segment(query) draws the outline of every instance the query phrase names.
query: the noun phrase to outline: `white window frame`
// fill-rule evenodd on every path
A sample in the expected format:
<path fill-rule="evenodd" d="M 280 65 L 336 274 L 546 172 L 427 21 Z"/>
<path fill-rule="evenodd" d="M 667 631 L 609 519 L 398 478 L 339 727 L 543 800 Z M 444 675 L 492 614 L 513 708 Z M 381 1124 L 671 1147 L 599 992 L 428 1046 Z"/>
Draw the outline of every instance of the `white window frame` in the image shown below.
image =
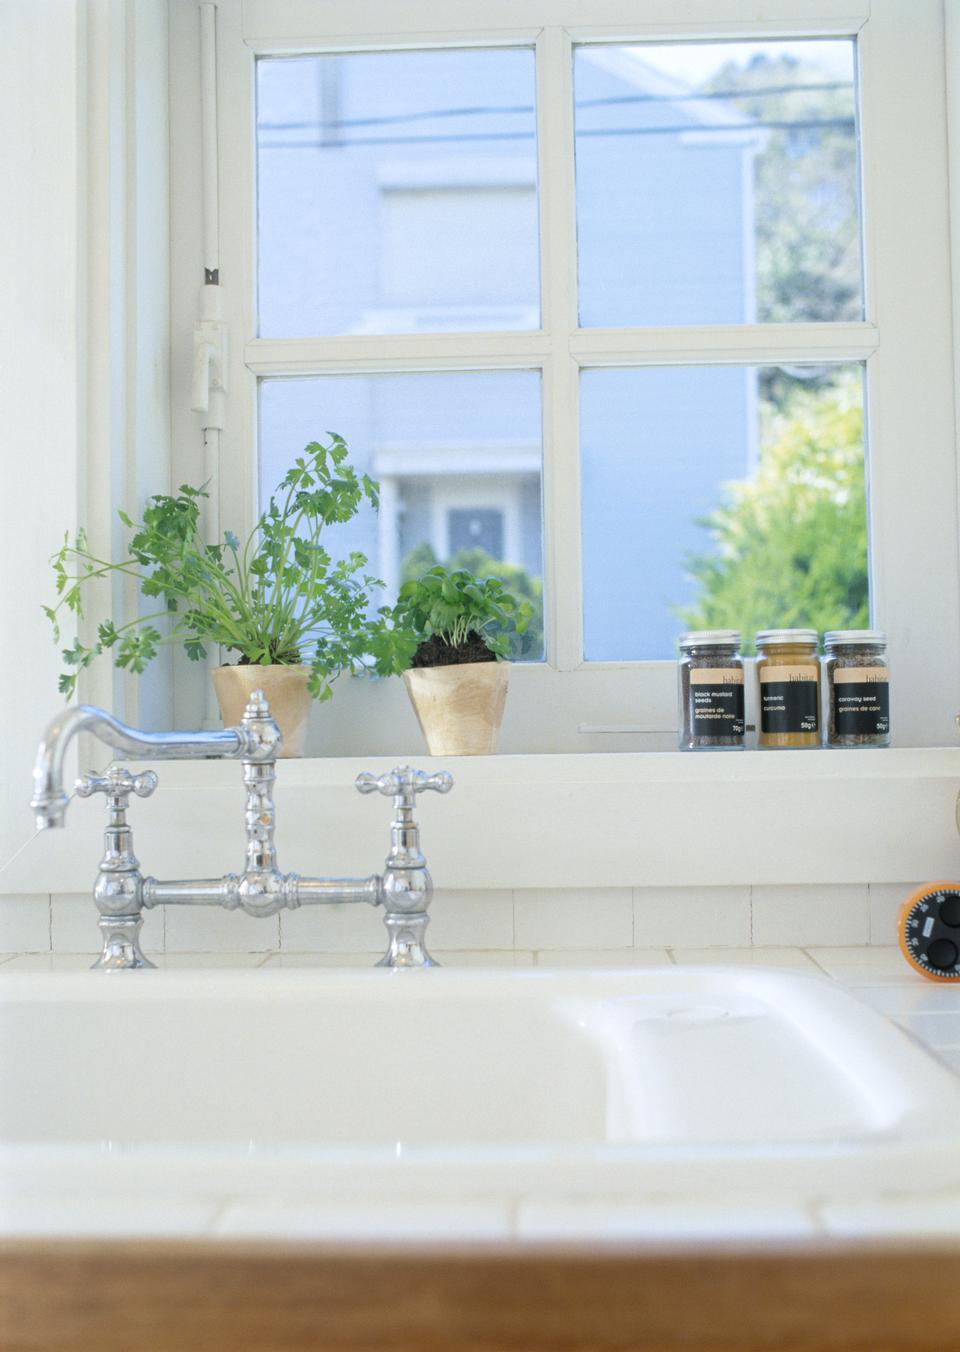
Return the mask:
<path fill-rule="evenodd" d="M 215 477 L 214 514 L 225 522 L 252 521 L 256 506 L 257 379 L 266 376 L 531 368 L 543 370 L 544 579 L 547 608 L 547 663 L 516 669 L 503 750 L 669 749 L 677 719 L 672 662 L 583 662 L 577 378 L 581 367 L 839 361 L 867 363 L 870 474 L 871 592 L 874 622 L 888 630 L 895 685 L 895 740 L 902 745 L 935 745 L 950 741 L 960 658 L 960 597 L 942 1 L 931 0 L 756 0 L 747 18 L 736 0 L 521 0 L 239 0 L 216 0 L 220 280 L 229 345 L 226 416 L 217 463 L 206 456 L 182 379 L 190 363 L 174 363 L 173 424 L 176 481 Z M 865 322 L 584 329 L 577 327 L 576 232 L 574 214 L 572 49 L 579 43 L 758 38 L 856 36 L 859 48 L 866 305 Z M 537 122 L 540 189 L 542 328 L 531 332 L 357 336 L 281 340 L 256 338 L 254 63 L 263 54 L 531 44 L 537 52 Z M 199 229 L 184 216 L 199 211 L 187 188 L 198 176 L 198 152 L 179 142 L 196 134 L 196 119 L 171 104 L 174 182 L 182 185 L 173 220 L 173 330 L 184 340 L 196 315 Z M 400 682 L 339 686 L 336 753 L 394 749 L 370 742 L 402 705 Z M 196 0 L 182 0 L 172 17 L 172 61 L 181 73 L 198 67 Z M 197 708 L 196 688 L 179 672 L 175 707 L 181 720 Z"/>

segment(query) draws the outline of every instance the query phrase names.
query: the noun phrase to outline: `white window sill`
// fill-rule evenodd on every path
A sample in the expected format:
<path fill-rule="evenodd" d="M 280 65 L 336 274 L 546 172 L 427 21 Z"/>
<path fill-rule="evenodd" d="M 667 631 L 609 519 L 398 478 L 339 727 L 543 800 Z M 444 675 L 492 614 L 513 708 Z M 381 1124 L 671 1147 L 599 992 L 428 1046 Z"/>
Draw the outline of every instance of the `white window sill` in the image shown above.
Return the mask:
<path fill-rule="evenodd" d="M 457 784 L 449 797 L 426 793 L 420 800 L 424 847 L 437 885 L 458 889 L 541 888 L 872 882 L 949 878 L 960 871 L 954 812 L 960 777 L 960 747 L 785 752 L 565 754 L 432 759 L 416 752 L 407 757 L 310 759 L 280 762 L 277 789 L 277 842 L 282 869 L 324 875 L 364 875 L 380 869 L 389 841 L 390 803 L 379 798 L 361 799 L 351 786 L 361 768 L 380 772 L 404 761 L 426 768 L 450 768 Z M 238 764 L 230 762 L 157 764 L 161 787 L 149 802 L 135 801 L 130 815 L 144 872 L 164 877 L 215 876 L 242 868 L 243 791 Z M 73 801 L 65 830 L 38 835 L 3 872 L 3 892 L 78 892 L 91 886 L 101 847 L 104 812 L 101 800 Z"/>

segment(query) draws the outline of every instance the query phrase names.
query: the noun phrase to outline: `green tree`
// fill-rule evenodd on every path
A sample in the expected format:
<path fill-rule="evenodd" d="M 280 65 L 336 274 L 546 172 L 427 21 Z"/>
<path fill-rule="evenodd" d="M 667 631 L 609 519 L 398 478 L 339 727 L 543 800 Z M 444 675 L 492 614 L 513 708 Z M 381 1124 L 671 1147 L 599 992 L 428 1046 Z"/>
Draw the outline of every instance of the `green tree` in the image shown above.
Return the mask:
<path fill-rule="evenodd" d="M 861 318 L 857 154 L 853 88 L 812 60 L 758 54 L 744 64 L 728 61 L 704 87 L 711 94 L 737 91 L 728 104 L 766 128 L 764 143 L 755 161 L 755 207 L 757 286 L 757 317 L 760 322 L 799 322 Z"/>
<path fill-rule="evenodd" d="M 849 374 L 828 390 L 796 390 L 782 409 L 764 404 L 760 464 L 755 478 L 727 485 L 721 506 L 701 523 L 711 529 L 715 545 L 713 553 L 692 557 L 688 570 L 700 587 L 697 604 L 679 613 L 688 628 L 739 628 L 747 646 L 757 629 L 769 627 L 862 628 L 868 625 L 867 537 L 862 405 L 858 378 Z"/>
<path fill-rule="evenodd" d="M 495 577 L 519 600 L 527 600 L 533 609 L 524 634 L 513 636 L 512 658 L 524 660 L 541 660 L 544 654 L 543 581 L 520 565 L 495 559 L 480 547 L 460 549 L 449 559 L 440 561 L 429 543 L 423 543 L 408 554 L 402 565 L 402 581 L 418 579 L 431 568 L 442 562 L 450 572 L 463 568 L 478 578 Z"/>

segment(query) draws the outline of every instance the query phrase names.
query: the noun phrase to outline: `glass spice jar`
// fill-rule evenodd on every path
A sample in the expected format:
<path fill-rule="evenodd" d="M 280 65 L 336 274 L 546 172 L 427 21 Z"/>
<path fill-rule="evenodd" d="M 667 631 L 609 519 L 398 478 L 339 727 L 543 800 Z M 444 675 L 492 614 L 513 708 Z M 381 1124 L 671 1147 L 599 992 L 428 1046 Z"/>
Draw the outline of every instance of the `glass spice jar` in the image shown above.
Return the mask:
<path fill-rule="evenodd" d="M 743 663 L 739 652 L 740 636 L 737 631 L 718 630 L 686 632 L 679 639 L 680 655 L 678 667 L 680 700 L 680 725 L 679 746 L 681 750 L 743 749 L 745 728 Z"/>
<path fill-rule="evenodd" d="M 758 746 L 762 748 L 807 748 L 820 746 L 820 664 L 817 655 L 818 634 L 811 629 L 761 631 L 756 635 L 757 657 L 756 666 L 759 684 L 759 725 Z"/>
<path fill-rule="evenodd" d="M 861 631 L 827 631 L 824 640 L 825 663 L 828 691 L 828 745 L 832 747 L 859 747 L 888 746 L 890 742 L 889 691 L 889 671 L 886 655 L 886 636 L 882 631 L 865 630 Z"/>

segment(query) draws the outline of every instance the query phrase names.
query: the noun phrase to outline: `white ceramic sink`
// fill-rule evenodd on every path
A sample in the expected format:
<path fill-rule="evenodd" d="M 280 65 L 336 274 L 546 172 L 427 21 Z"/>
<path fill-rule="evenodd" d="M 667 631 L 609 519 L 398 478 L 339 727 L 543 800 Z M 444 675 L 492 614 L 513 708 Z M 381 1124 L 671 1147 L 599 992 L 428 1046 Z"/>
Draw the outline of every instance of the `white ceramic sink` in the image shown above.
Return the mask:
<path fill-rule="evenodd" d="M 0 988 L 0 1178 L 8 1194 L 115 1189 L 125 1194 L 196 1191 L 237 1198 L 283 1191 L 352 1198 L 412 1195 L 612 1195 L 619 1197 L 861 1194 L 892 1186 L 920 1190 L 960 1185 L 960 1082 L 895 1027 L 825 980 L 785 972 L 713 968 L 644 971 L 331 971 L 9 975 Z"/>

